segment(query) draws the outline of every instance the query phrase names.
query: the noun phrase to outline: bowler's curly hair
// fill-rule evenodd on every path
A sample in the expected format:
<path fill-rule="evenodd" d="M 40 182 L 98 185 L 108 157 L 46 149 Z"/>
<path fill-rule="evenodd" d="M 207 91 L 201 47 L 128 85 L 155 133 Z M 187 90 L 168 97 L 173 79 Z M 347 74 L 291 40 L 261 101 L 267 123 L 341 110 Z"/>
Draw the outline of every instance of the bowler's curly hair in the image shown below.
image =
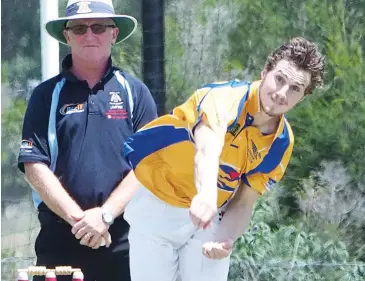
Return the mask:
<path fill-rule="evenodd" d="M 319 52 L 316 44 L 307 40 L 307 39 L 300 37 L 295 37 L 288 42 L 282 45 L 269 56 L 265 68 L 268 71 L 274 69 L 278 62 L 283 59 L 287 60 L 295 65 L 300 69 L 310 72 L 311 76 L 311 82 L 304 93 L 311 94 L 314 89 L 323 85 L 324 71 L 324 57 Z"/>

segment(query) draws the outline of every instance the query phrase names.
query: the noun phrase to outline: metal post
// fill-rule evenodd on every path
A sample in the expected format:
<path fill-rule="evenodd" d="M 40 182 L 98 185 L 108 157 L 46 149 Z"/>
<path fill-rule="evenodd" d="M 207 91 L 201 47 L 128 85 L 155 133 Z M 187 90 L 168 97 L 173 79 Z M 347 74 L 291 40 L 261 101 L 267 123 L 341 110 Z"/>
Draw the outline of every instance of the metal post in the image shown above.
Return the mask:
<path fill-rule="evenodd" d="M 143 78 L 144 82 L 150 90 L 156 102 L 159 116 L 165 113 L 166 96 L 165 81 L 165 72 L 164 67 L 165 63 L 164 48 L 164 0 L 142 0 L 142 15 L 143 37 Z"/>
<path fill-rule="evenodd" d="M 46 33 L 44 26 L 45 22 L 49 20 L 54 19 L 58 17 L 58 0 L 40 0 L 40 21 L 41 39 L 42 77 L 42 82 L 50 78 L 59 74 L 59 45 L 58 41 L 54 39 Z"/>

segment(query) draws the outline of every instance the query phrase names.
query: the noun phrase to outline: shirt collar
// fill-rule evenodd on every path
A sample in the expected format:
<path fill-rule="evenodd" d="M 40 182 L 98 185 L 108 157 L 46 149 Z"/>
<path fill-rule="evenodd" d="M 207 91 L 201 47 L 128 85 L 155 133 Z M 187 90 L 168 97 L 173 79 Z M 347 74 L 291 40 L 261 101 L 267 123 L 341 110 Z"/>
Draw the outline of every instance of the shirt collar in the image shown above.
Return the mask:
<path fill-rule="evenodd" d="M 63 59 L 62 64 L 62 73 L 63 75 L 66 79 L 67 80 L 71 82 L 76 82 L 81 81 L 71 72 L 72 62 L 72 56 L 73 55 L 69 54 Z M 101 82 L 103 82 L 107 81 L 111 73 L 112 75 L 113 71 L 113 68 L 112 61 L 111 57 L 109 57 L 106 70 L 102 79 L 101 78 Z"/>

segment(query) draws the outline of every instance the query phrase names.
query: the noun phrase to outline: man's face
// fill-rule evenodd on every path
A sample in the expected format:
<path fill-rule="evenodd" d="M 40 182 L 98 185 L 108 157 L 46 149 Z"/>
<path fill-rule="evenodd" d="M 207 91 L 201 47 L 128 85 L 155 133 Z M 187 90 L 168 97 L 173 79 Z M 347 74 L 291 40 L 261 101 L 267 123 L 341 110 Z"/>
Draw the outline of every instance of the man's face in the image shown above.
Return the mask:
<path fill-rule="evenodd" d="M 282 60 L 277 63 L 275 68 L 269 71 L 264 70 L 262 73 L 262 82 L 260 86 L 259 93 L 262 110 L 269 116 L 274 117 L 284 114 L 290 110 L 304 98 L 306 88 L 310 85 L 311 77 L 310 72 L 299 69 L 293 64 L 286 60 Z"/>
<path fill-rule="evenodd" d="M 92 63 L 96 63 L 103 59 L 109 57 L 111 53 L 111 47 L 113 43 L 115 43 L 119 30 L 116 28 L 107 27 L 104 33 L 97 34 L 93 33 L 90 27 L 87 29 L 85 34 L 76 34 L 71 30 L 64 30 L 64 35 L 66 39 L 68 44 L 71 48 L 72 55 L 77 56 Z M 96 19 L 82 19 L 72 20 L 67 23 L 67 27 L 73 27 L 79 25 L 86 25 L 88 26 L 96 24 L 103 25 L 115 25 L 114 21 L 110 19 L 94 18 Z"/>

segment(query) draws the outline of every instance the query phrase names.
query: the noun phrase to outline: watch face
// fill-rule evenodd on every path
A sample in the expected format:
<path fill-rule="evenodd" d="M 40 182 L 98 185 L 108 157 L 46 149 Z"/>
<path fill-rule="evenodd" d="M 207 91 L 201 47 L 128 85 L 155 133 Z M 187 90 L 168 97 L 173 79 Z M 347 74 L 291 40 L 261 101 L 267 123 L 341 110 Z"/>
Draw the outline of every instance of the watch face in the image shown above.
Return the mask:
<path fill-rule="evenodd" d="M 113 220 L 112 216 L 110 216 L 112 215 L 108 213 L 104 213 L 104 219 L 106 223 L 111 223 Z"/>

